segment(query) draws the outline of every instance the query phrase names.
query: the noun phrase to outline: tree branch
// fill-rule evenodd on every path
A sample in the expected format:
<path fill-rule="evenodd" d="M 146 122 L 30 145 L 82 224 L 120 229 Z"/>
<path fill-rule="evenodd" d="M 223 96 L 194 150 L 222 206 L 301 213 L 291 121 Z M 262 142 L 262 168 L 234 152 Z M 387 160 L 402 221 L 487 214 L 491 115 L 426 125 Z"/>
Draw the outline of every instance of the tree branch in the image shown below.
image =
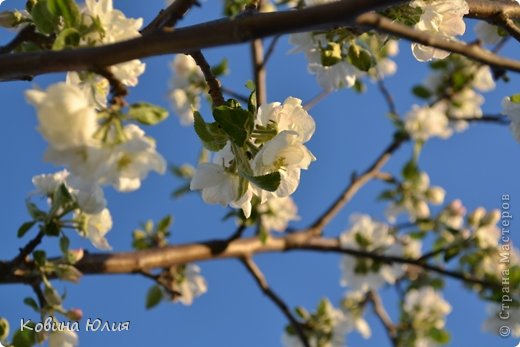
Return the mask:
<path fill-rule="evenodd" d="M 397 329 L 395 325 L 392 321 L 385 309 L 385 308 L 379 295 L 374 290 L 370 290 L 367 294 L 367 298 L 372 304 L 373 310 L 376 315 L 377 316 L 387 332 L 389 338 L 391 342 L 394 347 L 398 346 L 397 339 Z"/>
<path fill-rule="evenodd" d="M 176 25 L 179 20 L 183 18 L 188 11 L 194 6 L 200 6 L 197 0 L 176 0 L 165 9 L 160 11 L 157 17 L 154 18 L 145 28 L 141 30 L 141 34 L 145 35 L 150 33 L 156 30 L 160 30 L 166 27 L 172 28 Z"/>
<path fill-rule="evenodd" d="M 128 274 L 156 268 L 162 268 L 199 261 L 205 261 L 218 259 L 239 258 L 249 257 L 254 254 L 293 251 L 310 251 L 345 254 L 356 257 L 368 258 L 388 264 L 408 264 L 471 284 L 476 284 L 491 288 L 500 288 L 500 284 L 473 277 L 463 273 L 427 263 L 420 259 L 413 259 L 381 254 L 342 247 L 340 241 L 336 238 L 312 237 L 304 230 L 299 231 L 282 237 L 271 237 L 263 243 L 258 237 L 242 238 L 231 241 L 225 240 L 212 240 L 204 242 L 166 246 L 162 248 L 131 252 L 125 252 L 109 254 L 101 253 L 87 254 L 74 266 L 85 275 L 102 274 Z M 31 262 L 16 269 L 6 266 L 6 262 L 0 262 L 0 284 L 17 283 L 27 283 L 31 281 Z M 49 261 L 58 261 L 62 258 L 53 258 Z"/>
<path fill-rule="evenodd" d="M 255 280 L 263 292 L 282 312 L 286 316 L 290 323 L 294 328 L 302 344 L 307 347 L 311 347 L 306 337 L 301 325 L 294 316 L 285 302 L 275 293 L 272 290 L 269 286 L 264 276 L 259 268 L 256 264 L 251 257 L 245 257 L 240 259 L 248 271 Z"/>
<path fill-rule="evenodd" d="M 108 66 L 136 59 L 172 53 L 184 53 L 210 47 L 241 43 L 255 39 L 287 33 L 331 27 L 349 23 L 358 15 L 373 10 L 388 6 L 407 2 L 402 0 L 365 0 L 361 2 L 356 0 L 346 0 L 295 11 L 282 11 L 271 13 L 262 13 L 230 19 L 223 19 L 183 28 L 172 31 L 156 30 L 137 38 L 113 44 L 103 46 L 56 51 L 30 52 L 18 53 L 0 57 L 0 80 L 7 80 L 29 75 L 38 75 L 53 72 L 76 71 L 88 70 L 93 66 Z"/>
<path fill-rule="evenodd" d="M 197 51 L 189 53 L 193 58 L 202 71 L 209 88 L 208 92 L 211 98 L 213 103 L 213 108 L 224 104 L 225 100 L 222 94 L 220 83 L 216 78 L 211 70 L 211 68 L 201 51 Z"/>
<path fill-rule="evenodd" d="M 386 163 L 395 151 L 397 151 L 401 145 L 409 139 L 408 137 L 402 137 L 394 140 L 383 152 L 369 168 L 359 176 L 353 176 L 350 183 L 347 187 L 341 194 L 321 216 L 305 231 L 312 235 L 319 235 L 324 227 L 328 224 L 343 207 L 347 203 L 348 203 L 359 189 L 369 181 L 375 177 Z"/>
<path fill-rule="evenodd" d="M 252 62 L 254 78 L 256 89 L 256 94 L 258 106 L 267 103 L 266 78 L 266 71 L 264 67 L 264 50 L 263 43 L 261 39 L 257 39 L 250 43 L 251 49 Z"/>

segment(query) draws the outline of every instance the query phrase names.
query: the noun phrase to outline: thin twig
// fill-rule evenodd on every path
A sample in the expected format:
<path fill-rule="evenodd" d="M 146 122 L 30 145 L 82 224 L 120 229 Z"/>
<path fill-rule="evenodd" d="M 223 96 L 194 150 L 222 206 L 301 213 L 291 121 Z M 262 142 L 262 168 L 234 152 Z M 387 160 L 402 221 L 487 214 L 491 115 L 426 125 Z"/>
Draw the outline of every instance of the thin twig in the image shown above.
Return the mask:
<path fill-rule="evenodd" d="M 367 294 L 368 299 L 372 304 L 373 310 L 376 315 L 384 327 L 391 342 L 394 347 L 398 346 L 397 339 L 397 327 L 392 321 L 387 312 L 379 295 L 374 290 L 370 290 Z"/>
<path fill-rule="evenodd" d="M 38 234 L 31 240 L 22 248 L 18 251 L 20 251 L 18 255 L 14 259 L 9 262 L 9 266 L 12 268 L 16 268 L 17 267 L 24 262 L 29 254 L 32 253 L 41 242 L 45 234 L 43 230 L 39 230 Z"/>
<path fill-rule="evenodd" d="M 15 37 L 6 45 L 0 47 L 0 54 L 6 54 L 16 50 L 19 46 L 25 42 L 33 42 L 37 44 L 42 48 L 50 48 L 53 41 L 51 38 L 37 32 L 34 25 L 27 25 L 19 31 Z"/>
<path fill-rule="evenodd" d="M 259 105 L 265 104 L 267 101 L 267 94 L 266 71 L 264 67 L 263 59 L 264 53 L 263 43 L 261 39 L 257 39 L 252 41 L 250 45 L 251 49 L 252 63 L 254 78 L 256 89 L 256 94 L 258 106 Z"/>
<path fill-rule="evenodd" d="M 156 30 L 159 30 L 165 27 L 171 28 L 175 26 L 179 20 L 183 18 L 188 11 L 194 6 L 200 6 L 197 0 L 176 0 L 165 9 L 160 11 L 160 12 L 145 28 L 141 30 L 141 34 L 145 35 Z"/>
<path fill-rule="evenodd" d="M 202 71 L 207 84 L 208 84 L 209 90 L 208 92 L 211 98 L 213 103 L 213 108 L 224 104 L 225 100 L 222 94 L 220 83 L 216 78 L 213 73 L 209 64 L 204 56 L 201 51 L 195 51 L 189 53 L 193 58 Z"/>
<path fill-rule="evenodd" d="M 244 265 L 249 272 L 255 280 L 263 292 L 282 312 L 287 318 L 295 330 L 302 344 L 306 347 L 310 347 L 310 344 L 307 339 L 301 325 L 294 316 L 285 302 L 275 293 L 272 290 L 269 286 L 263 274 L 259 268 L 253 260 L 249 257 L 245 257 L 241 259 L 241 260 Z"/>
<path fill-rule="evenodd" d="M 248 96 L 244 95 L 227 88 L 223 86 L 221 86 L 221 89 L 223 93 L 228 95 L 240 101 L 247 103 L 249 99 Z"/>
<path fill-rule="evenodd" d="M 265 68 L 272 55 L 274 52 L 276 45 L 279 40 L 281 36 L 282 35 L 277 35 L 273 37 L 264 56 L 261 66 L 263 68 Z"/>
<path fill-rule="evenodd" d="M 350 183 L 340 195 L 326 210 L 307 230 L 312 235 L 319 235 L 321 232 L 324 226 L 326 226 L 343 207 L 355 194 L 361 187 L 376 176 L 395 151 L 397 151 L 402 144 L 410 139 L 407 137 L 402 137 L 394 140 L 365 172 L 358 176 L 353 177 Z"/>
<path fill-rule="evenodd" d="M 303 107 L 306 111 L 309 111 L 311 109 L 324 99 L 329 95 L 331 94 L 331 91 L 323 90 L 309 101 L 304 104 Z"/>
<path fill-rule="evenodd" d="M 393 115 L 398 115 L 396 106 L 394 100 L 394 99 L 390 92 L 386 86 L 382 78 L 378 78 L 377 83 L 378 87 L 386 102 L 388 106 L 390 113 L 395 114 Z"/>

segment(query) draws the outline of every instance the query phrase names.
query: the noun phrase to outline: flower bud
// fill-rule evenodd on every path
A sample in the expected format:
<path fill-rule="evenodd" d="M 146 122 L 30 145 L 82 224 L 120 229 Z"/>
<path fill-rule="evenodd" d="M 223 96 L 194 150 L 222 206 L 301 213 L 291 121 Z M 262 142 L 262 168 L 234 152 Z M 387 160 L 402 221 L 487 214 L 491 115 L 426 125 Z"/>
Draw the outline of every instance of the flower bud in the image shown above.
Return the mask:
<path fill-rule="evenodd" d="M 500 219 L 500 211 L 495 209 L 486 213 L 481 222 L 482 226 L 492 225 L 496 225 L 497 223 Z"/>
<path fill-rule="evenodd" d="M 480 224 L 483 217 L 485 216 L 486 212 L 484 208 L 482 207 L 478 207 L 478 208 L 474 210 L 471 214 L 468 215 L 468 224 L 473 227 L 478 227 Z"/>
<path fill-rule="evenodd" d="M 53 288 L 51 287 L 45 286 L 44 292 L 44 296 L 46 300 L 49 305 L 54 306 L 61 305 L 62 299 L 58 292 Z"/>
<path fill-rule="evenodd" d="M 81 248 L 77 249 L 70 249 L 68 252 L 68 259 L 70 263 L 74 264 L 82 259 L 84 255 L 84 250 Z"/>
<path fill-rule="evenodd" d="M 443 203 L 445 196 L 446 193 L 444 189 L 440 187 L 430 187 L 432 188 L 428 189 L 426 195 L 429 201 L 433 204 L 438 205 L 442 203 Z"/>
<path fill-rule="evenodd" d="M 4 12 L 0 12 L 0 27 L 6 28 L 10 28 L 14 27 L 20 23 L 21 15 L 19 12 L 3 11 Z"/>
<path fill-rule="evenodd" d="M 427 203 L 426 202 L 421 200 L 422 201 L 418 201 L 415 205 L 415 213 L 416 217 L 421 218 L 426 218 L 430 216 L 430 210 Z"/>
<path fill-rule="evenodd" d="M 79 308 L 74 308 L 67 311 L 67 318 L 68 318 L 74 321 L 78 321 L 82 319 L 83 315 L 83 311 Z"/>

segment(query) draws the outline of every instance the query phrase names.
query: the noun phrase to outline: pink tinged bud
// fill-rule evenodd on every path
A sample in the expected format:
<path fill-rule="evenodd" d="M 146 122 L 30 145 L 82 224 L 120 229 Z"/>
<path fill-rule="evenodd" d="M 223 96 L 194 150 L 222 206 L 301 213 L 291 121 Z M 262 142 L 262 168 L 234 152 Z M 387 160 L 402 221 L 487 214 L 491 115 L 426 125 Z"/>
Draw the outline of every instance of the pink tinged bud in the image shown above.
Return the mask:
<path fill-rule="evenodd" d="M 80 248 L 78 249 L 73 249 L 69 250 L 68 255 L 69 253 L 69 260 L 71 263 L 75 263 L 79 261 L 83 258 L 84 254 L 84 249 Z"/>
<path fill-rule="evenodd" d="M 72 320 L 74 321 L 78 321 L 82 319 L 83 315 L 83 311 L 79 308 L 72 308 L 74 309 L 70 309 L 67 313 L 67 317 Z"/>

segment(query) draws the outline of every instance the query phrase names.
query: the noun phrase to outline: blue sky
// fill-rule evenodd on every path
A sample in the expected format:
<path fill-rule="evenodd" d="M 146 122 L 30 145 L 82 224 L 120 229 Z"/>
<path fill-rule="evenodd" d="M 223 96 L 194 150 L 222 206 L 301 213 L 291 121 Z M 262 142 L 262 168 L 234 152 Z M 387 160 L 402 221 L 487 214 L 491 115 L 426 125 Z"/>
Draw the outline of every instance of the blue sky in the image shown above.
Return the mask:
<path fill-rule="evenodd" d="M 151 283 L 143 278 L 130 275 L 106 276 L 85 276 L 78 285 L 56 282 L 57 289 L 67 291 L 66 306 L 83 308 L 85 318 L 100 318 L 112 322 L 131 321 L 130 332 L 79 333 L 81 346 L 125 345 L 258 347 L 278 346 L 286 320 L 273 304 L 266 299 L 240 263 L 235 260 L 220 260 L 200 264 L 210 290 L 188 307 L 178 304 L 164 303 L 149 312 L 144 309 L 145 294 Z M 317 122 L 317 131 L 308 145 L 318 159 L 302 177 L 300 187 L 294 195 L 302 220 L 293 226 L 304 226 L 312 222 L 345 186 L 352 171 L 363 171 L 391 140 L 392 128 L 385 115 L 387 107 L 374 85 L 368 83 L 368 91 L 361 96 L 347 89 L 330 95 L 310 112 Z M 486 124 L 478 124 L 446 141 L 434 140 L 428 142 L 421 157 L 421 168 L 429 172 L 432 185 L 439 185 L 447 189 L 447 201 L 459 198 L 470 211 L 478 206 L 499 208 L 501 194 L 511 194 L 512 214 L 520 216 L 520 192 L 518 180 L 520 144 L 514 141 L 508 127 Z M 62 73 L 38 77 L 32 82 L 0 83 L 0 98 L 4 131 L 0 137 L 0 148 L 4 148 L 0 190 L 4 202 L 0 214 L 3 224 L 0 259 L 11 259 L 26 240 L 16 239 L 16 229 L 28 219 L 23 200 L 32 189 L 32 175 L 57 171 L 56 167 L 42 161 L 46 144 L 36 130 L 36 118 L 33 108 L 24 101 L 23 91 L 34 85 L 42 87 L 65 78 Z M 171 200 L 170 193 L 180 182 L 168 175 L 160 176 L 152 174 L 138 192 L 123 194 L 106 188 L 106 195 L 114 221 L 114 228 L 107 237 L 116 251 L 130 250 L 132 230 L 148 219 L 158 220 L 167 214 L 174 215 L 171 242 L 178 243 L 226 237 L 235 229 L 233 223 L 220 221 L 227 210 L 218 206 L 204 205 L 197 194 L 191 194 L 179 200 Z M 272 287 L 292 307 L 300 305 L 313 309 L 324 295 L 337 304 L 346 290 L 339 285 L 339 256 L 300 252 L 257 256 L 257 260 Z M 490 347 L 514 346 L 519 341 L 505 340 L 479 330 L 485 318 L 485 305 L 457 282 L 449 281 L 444 295 L 453 306 L 447 325 L 452 334 L 452 346 Z M 303 55 L 289 55 L 288 38 L 282 37 L 268 68 L 268 101 L 282 101 L 290 95 L 308 101 L 321 91 L 312 76 L 308 75 Z M 158 149 L 170 163 L 195 163 L 200 147 L 193 129 L 181 127 L 174 116 L 160 125 L 145 130 L 157 139 Z M 427 76 L 427 66 L 419 63 L 410 55 L 409 43 L 401 41 L 398 74 L 386 82 L 394 96 L 400 113 L 405 114 L 415 100 L 409 89 Z M 146 59 L 147 69 L 138 86 L 130 91 L 129 101 L 147 101 L 168 107 L 167 92 L 170 56 Z M 227 87 L 241 91 L 246 81 L 252 78 L 247 45 L 210 49 L 204 53 L 213 65 L 228 56 L 231 74 L 222 80 Z M 379 183 L 369 183 L 325 230 L 327 236 L 336 236 L 347 227 L 349 215 L 355 212 L 367 213 L 382 219 L 385 205 L 374 200 L 383 186 Z M 29 287 L 18 285 L 0 286 L 0 315 L 8 318 L 15 328 L 21 318 L 37 318 L 21 301 L 32 293 Z M 163 1 L 120 1 L 114 3 L 129 16 L 143 17 L 147 23 L 163 5 Z M 485 112 L 499 112 L 502 97 L 520 92 L 518 75 L 511 74 L 511 83 L 499 83 L 498 91 L 486 94 Z M 371 312 L 368 316 L 374 335 L 368 342 L 355 333 L 348 337 L 348 346 L 389 346 L 386 335 Z M 205 1 L 200 9 L 193 10 L 181 26 L 220 17 L 220 1 Z M 404 146 L 385 169 L 397 173 L 411 154 L 411 146 Z M 398 304 L 393 290 L 383 290 L 383 298 L 390 313 L 396 318 Z M 95 251 L 86 240 L 72 236 L 72 245 Z M 57 254 L 56 239 L 44 240 L 43 247 Z M 1 6 L 5 8 L 23 7 L 23 1 L 8 0 Z M 520 50 L 510 43 L 503 53 L 519 57 Z M 518 245 L 520 236 L 513 218 L 512 238 Z M 6 42 L 12 34 L 1 31 L 0 42 Z M 470 26 L 467 37 L 474 37 Z"/>

